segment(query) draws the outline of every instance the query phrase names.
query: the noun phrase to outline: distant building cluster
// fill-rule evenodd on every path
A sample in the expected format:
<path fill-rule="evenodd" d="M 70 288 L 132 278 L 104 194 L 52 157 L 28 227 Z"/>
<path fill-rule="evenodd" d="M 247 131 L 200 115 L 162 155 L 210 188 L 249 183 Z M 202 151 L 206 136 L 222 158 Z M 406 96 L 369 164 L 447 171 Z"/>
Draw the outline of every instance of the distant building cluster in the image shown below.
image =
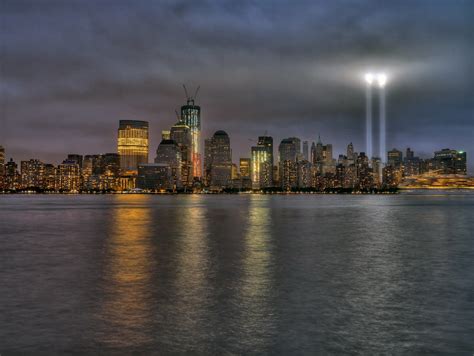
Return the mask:
<path fill-rule="evenodd" d="M 370 191 L 396 188 L 405 181 L 415 182 L 430 177 L 446 177 L 436 182 L 452 182 L 449 177 L 457 177 L 456 182 L 467 173 L 466 152 L 449 149 L 437 150 L 431 159 L 417 158 L 409 147 L 404 154 L 396 149 L 389 150 L 385 158 L 369 157 L 363 152 L 356 152 L 351 142 L 344 153 L 335 158 L 331 144 L 322 142 L 321 137 L 315 142 L 302 141 L 296 137 L 289 137 L 282 140 L 276 149 L 272 137 L 266 135 L 258 137 L 256 144 L 250 147 L 250 156 L 240 158 L 238 164 L 233 163 L 230 136 L 223 130 L 216 131 L 212 137 L 205 139 L 203 150 L 201 146 L 201 108 L 195 104 L 195 98 L 188 96 L 186 104 L 177 115 L 177 122 L 168 130 L 162 131 L 162 139 L 157 148 L 152 162 L 150 162 L 149 125 L 146 121 L 120 120 L 117 137 L 117 152 L 91 155 L 70 154 L 57 166 L 34 159 L 21 161 L 19 165 L 11 159 L 7 162 L 4 148 L 0 145 L 0 191 L 17 191 L 26 190 L 60 192 L 131 191 L 215 192 L 228 191 Z"/>

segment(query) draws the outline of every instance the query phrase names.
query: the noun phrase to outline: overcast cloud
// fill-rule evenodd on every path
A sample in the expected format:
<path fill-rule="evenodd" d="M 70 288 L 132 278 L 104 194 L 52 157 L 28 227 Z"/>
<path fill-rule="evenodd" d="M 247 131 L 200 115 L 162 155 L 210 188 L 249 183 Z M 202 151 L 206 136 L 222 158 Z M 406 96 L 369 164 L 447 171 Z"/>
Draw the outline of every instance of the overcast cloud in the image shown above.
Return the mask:
<path fill-rule="evenodd" d="M 202 85 L 197 102 L 202 108 L 203 138 L 222 128 L 229 134 L 236 162 L 240 156 L 249 156 L 250 140 L 266 132 L 274 137 L 276 147 L 283 137 L 297 136 L 304 140 L 315 140 L 320 132 L 324 143 L 334 143 L 336 153 L 341 153 L 351 140 L 359 151 L 364 151 L 364 87 L 360 75 L 368 69 L 388 71 L 391 79 L 387 89 L 388 125 L 388 146 L 404 149 L 409 146 L 423 156 L 430 156 L 434 150 L 447 147 L 467 150 L 470 172 L 474 174 L 474 123 L 473 86 L 474 1 L 462 1 L 306 1 L 33 1 L 1 0 L 0 5 L 1 34 L 1 96 L 0 143 L 6 147 L 8 156 L 18 160 L 33 158 L 56 163 L 70 153 L 92 154 L 115 151 L 118 119 L 137 119 L 150 121 L 152 160 L 162 132 L 176 121 L 174 110 L 184 103 L 183 82 L 190 88 Z"/>

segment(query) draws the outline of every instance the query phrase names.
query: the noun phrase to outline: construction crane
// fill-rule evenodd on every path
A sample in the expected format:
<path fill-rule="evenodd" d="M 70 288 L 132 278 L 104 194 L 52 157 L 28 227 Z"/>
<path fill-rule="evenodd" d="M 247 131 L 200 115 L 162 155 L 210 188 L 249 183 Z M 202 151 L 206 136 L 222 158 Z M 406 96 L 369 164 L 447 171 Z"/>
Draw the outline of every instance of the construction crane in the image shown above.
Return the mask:
<path fill-rule="evenodd" d="M 194 105 L 194 101 L 195 101 L 197 96 L 200 89 L 200 86 L 197 87 L 195 92 L 193 96 L 190 96 L 185 85 L 186 84 L 182 84 L 182 85 L 184 89 L 187 102 L 191 102 L 192 101 Z"/>

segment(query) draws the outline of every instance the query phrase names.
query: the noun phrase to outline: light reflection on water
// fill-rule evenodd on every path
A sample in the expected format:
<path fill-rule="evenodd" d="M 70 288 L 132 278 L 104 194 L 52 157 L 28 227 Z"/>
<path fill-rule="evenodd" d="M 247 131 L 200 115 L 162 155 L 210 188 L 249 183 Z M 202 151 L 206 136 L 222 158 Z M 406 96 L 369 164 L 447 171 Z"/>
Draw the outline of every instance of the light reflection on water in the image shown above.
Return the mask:
<path fill-rule="evenodd" d="M 273 250 L 271 228 L 272 224 L 271 209 L 268 204 L 268 200 L 263 199 L 259 196 L 251 196 L 249 204 L 247 229 L 244 237 L 243 265 L 243 273 L 239 290 L 240 297 L 239 304 L 239 320 L 243 339 L 252 340 L 255 348 L 263 351 L 269 341 L 266 335 L 270 335 L 274 330 L 273 320 L 275 316 L 272 311 L 272 284 L 274 276 L 272 256 Z"/>
<path fill-rule="evenodd" d="M 474 348 L 474 263 L 474 195 L 324 196 L 136 196 L 0 196 L 0 353 L 74 353 L 249 354 L 345 354 L 442 353 L 469 354 Z"/>
<path fill-rule="evenodd" d="M 112 217 L 109 227 L 110 231 L 106 237 L 104 251 L 103 299 L 98 317 L 104 329 L 98 332 L 97 339 L 99 345 L 119 347 L 146 344 L 152 340 L 152 335 L 147 333 L 151 317 L 149 304 L 151 293 L 150 287 L 151 281 L 151 275 L 156 266 L 153 253 L 152 234 L 150 228 L 152 224 L 150 207 L 119 207 L 112 210 Z"/>

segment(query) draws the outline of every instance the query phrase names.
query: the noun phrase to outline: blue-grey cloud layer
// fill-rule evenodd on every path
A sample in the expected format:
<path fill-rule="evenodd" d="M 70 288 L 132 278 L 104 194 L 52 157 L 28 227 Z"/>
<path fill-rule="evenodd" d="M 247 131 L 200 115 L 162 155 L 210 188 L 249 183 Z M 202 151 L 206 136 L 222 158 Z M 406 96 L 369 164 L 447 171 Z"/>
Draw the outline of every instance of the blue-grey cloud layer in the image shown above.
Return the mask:
<path fill-rule="evenodd" d="M 182 83 L 202 87 L 198 100 L 203 110 L 204 136 L 222 128 L 230 134 L 235 157 L 248 155 L 249 139 L 268 131 L 278 141 L 285 136 L 299 136 L 303 139 L 314 139 L 320 131 L 324 141 L 333 142 L 340 152 L 349 141 L 354 141 L 357 149 L 363 150 L 364 92 L 359 76 L 367 69 L 385 69 L 392 78 L 388 88 L 389 146 L 405 147 L 409 145 L 419 152 L 428 154 L 435 149 L 449 147 L 467 150 L 470 158 L 474 156 L 473 91 L 473 1 L 399 1 L 389 4 L 379 1 L 207 1 L 24 1 L 2 0 L 1 5 L 1 79 L 2 101 L 0 141 L 5 142 L 9 155 L 19 159 L 38 157 L 46 161 L 59 161 L 69 152 L 90 153 L 114 151 L 118 119 L 143 119 L 151 122 L 153 150 L 158 143 L 160 131 L 175 122 L 174 109 L 183 103 Z"/>

